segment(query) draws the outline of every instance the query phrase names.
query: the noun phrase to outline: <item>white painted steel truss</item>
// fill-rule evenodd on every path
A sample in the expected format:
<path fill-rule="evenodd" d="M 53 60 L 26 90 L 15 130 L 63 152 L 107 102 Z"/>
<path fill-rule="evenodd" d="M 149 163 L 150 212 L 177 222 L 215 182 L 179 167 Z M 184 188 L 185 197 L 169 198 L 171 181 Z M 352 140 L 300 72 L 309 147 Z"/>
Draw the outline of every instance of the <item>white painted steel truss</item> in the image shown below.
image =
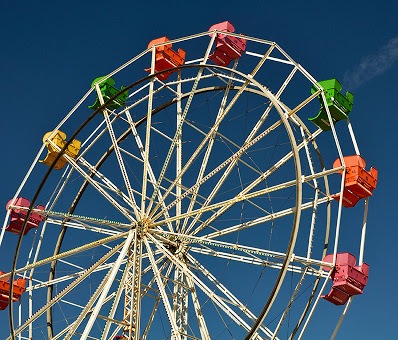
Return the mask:
<path fill-rule="evenodd" d="M 126 103 L 115 109 L 109 107 L 109 98 L 104 97 L 98 81 L 54 130 L 66 130 L 71 138 L 82 140 L 82 147 L 76 159 L 64 154 L 68 166 L 58 172 L 47 168 L 39 162 L 46 150 L 44 144 L 13 198 L 36 191 L 31 207 L 11 205 L 10 209 L 39 214 L 45 219 L 38 228 L 18 240 L 12 272 L 0 274 L 0 279 L 24 277 L 28 282 L 19 304 L 10 305 L 10 339 L 40 338 L 43 333 L 52 339 L 114 339 L 117 335 L 129 339 L 276 339 L 283 334 L 302 337 L 329 279 L 332 264 L 323 262 L 330 239 L 335 242 L 331 252 L 337 253 L 341 216 L 341 204 L 333 203 L 332 195 L 342 190 L 342 179 L 337 173 L 345 167 L 331 168 L 331 160 L 344 155 L 334 125 L 328 135 L 306 120 L 319 108 L 318 97 L 324 98 L 322 90 L 309 94 L 316 80 L 274 42 L 246 36 L 249 51 L 226 67 L 214 65 L 208 59 L 219 32 L 213 31 L 173 40 L 173 48 L 192 49 L 192 58 L 163 81 L 155 76 L 131 78 L 131 74 L 147 75 L 138 67 L 144 59 L 153 75 L 155 71 L 156 46 L 151 47 L 105 77 L 132 83 Z M 0 237 L 0 252 L 7 246 L 8 211 Z M 97 96 L 101 107 L 90 115 L 87 107 Z M 349 134 L 355 149 L 359 153 L 350 123 Z M 46 142 L 61 153 L 50 135 Z M 46 203 L 45 211 L 34 208 L 37 203 Z M 365 231 L 363 227 L 361 254 L 362 262 Z M 326 145 L 325 162 L 319 150 Z M 239 39 L 243 35 L 225 33 Z"/>

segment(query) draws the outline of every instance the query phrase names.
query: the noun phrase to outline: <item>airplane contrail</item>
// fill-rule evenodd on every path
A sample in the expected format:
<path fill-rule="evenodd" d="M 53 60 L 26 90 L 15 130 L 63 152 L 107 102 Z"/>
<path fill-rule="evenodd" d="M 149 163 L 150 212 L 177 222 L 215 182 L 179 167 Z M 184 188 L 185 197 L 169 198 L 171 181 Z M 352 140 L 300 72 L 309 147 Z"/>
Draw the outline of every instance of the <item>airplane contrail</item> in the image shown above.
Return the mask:
<path fill-rule="evenodd" d="M 385 72 L 393 66 L 398 59 L 398 37 L 393 37 L 395 38 L 390 39 L 388 43 L 380 48 L 378 52 L 367 56 L 362 59 L 358 66 L 348 71 L 344 75 L 344 84 L 350 89 L 356 88 L 362 85 L 377 76 Z"/>

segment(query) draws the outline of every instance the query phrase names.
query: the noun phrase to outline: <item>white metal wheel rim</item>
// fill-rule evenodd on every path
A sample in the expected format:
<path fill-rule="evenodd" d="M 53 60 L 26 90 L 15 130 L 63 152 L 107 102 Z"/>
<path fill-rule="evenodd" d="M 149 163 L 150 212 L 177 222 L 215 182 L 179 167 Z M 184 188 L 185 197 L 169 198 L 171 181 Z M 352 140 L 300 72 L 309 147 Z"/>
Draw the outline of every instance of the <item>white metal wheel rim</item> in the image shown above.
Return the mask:
<path fill-rule="evenodd" d="M 300 209 L 297 210 L 300 211 Z M 301 177 L 300 175 L 299 177 Z M 283 115 L 282 114 L 282 116 L 283 116 Z M 294 137 L 293 136 L 293 138 L 294 138 Z M 297 223 L 298 223 L 298 222 L 297 221 Z"/>

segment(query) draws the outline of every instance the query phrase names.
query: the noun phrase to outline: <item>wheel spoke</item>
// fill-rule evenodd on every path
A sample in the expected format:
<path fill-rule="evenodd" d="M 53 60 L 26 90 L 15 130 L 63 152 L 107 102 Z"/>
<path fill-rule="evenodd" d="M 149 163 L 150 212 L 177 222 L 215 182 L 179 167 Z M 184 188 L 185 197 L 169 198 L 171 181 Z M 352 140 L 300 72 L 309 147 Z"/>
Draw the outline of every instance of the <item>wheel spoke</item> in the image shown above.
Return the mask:
<path fill-rule="evenodd" d="M 188 256 L 190 262 L 193 266 L 195 268 L 201 271 L 204 275 L 217 289 L 221 293 L 226 297 L 231 305 L 235 305 L 239 309 L 252 321 L 256 320 L 256 316 L 232 293 L 213 275 L 191 255 Z M 265 327 L 260 327 L 260 330 L 267 336 L 271 336 L 274 334 L 270 330 Z"/>
<path fill-rule="evenodd" d="M 118 145 L 111 121 L 110 121 L 108 109 L 105 107 L 102 111 L 108 130 L 114 149 L 122 175 L 125 185 L 127 189 L 130 201 L 131 206 L 133 207 L 136 218 L 139 219 L 140 215 L 138 207 L 135 200 L 134 195 L 132 191 L 131 186 L 120 151 Z M 97 95 L 101 105 L 104 105 L 104 100 L 98 83 L 95 85 L 96 89 Z"/>
<path fill-rule="evenodd" d="M 128 236 L 125 241 L 118 257 L 114 265 L 111 270 L 109 277 L 104 286 L 98 299 L 97 304 L 93 310 L 88 321 L 84 330 L 81 336 L 81 339 L 85 340 L 88 336 L 95 321 L 103 304 L 106 297 L 107 296 L 112 283 L 113 282 L 121 264 L 127 253 L 132 241 L 134 237 L 137 233 L 136 230 L 130 230 Z"/>
<path fill-rule="evenodd" d="M 167 238 L 178 240 L 185 243 L 192 251 L 208 255 L 219 256 L 233 260 L 240 260 L 248 264 L 248 262 L 261 265 L 268 264 L 268 260 L 260 260 L 257 256 L 263 257 L 267 259 L 272 258 L 282 260 L 286 258 L 285 253 L 261 248 L 248 246 L 241 244 L 214 240 L 210 240 L 206 237 L 201 237 L 189 236 L 184 234 L 170 233 L 164 231 L 162 232 L 154 232 L 153 235 L 155 238 L 159 234 Z M 291 261 L 299 263 L 306 267 L 311 266 L 324 266 L 329 267 L 332 265 L 325 262 L 313 259 L 308 259 L 305 257 L 295 255 L 291 257 Z M 221 249 L 230 250 L 229 253 L 219 251 L 215 251 L 212 249 Z M 199 248 L 191 247 L 192 244 L 197 244 L 202 245 L 203 248 Z M 249 257 L 238 255 L 234 255 L 234 252 L 238 252 L 249 256 Z M 302 272 L 302 269 L 293 267 L 291 268 L 298 272 Z M 319 270 L 314 270 L 314 275 L 320 275 Z M 280 261 L 274 264 L 280 268 Z"/>
<path fill-rule="evenodd" d="M 126 114 L 132 133 L 134 137 L 142 158 L 144 165 L 144 170 L 145 176 L 149 176 L 150 182 L 153 186 L 155 186 L 156 180 L 154 172 L 149 161 L 147 153 L 149 153 L 149 149 L 146 153 L 138 132 L 133 121 L 129 111 L 126 109 Z M 162 207 L 165 208 L 165 204 L 160 190 L 158 190 L 157 193 L 159 202 L 162 202 Z M 171 232 L 173 230 L 171 224 L 168 224 L 168 228 Z M 142 205 L 145 205 L 145 201 L 143 197 Z M 166 218 L 168 217 L 167 210 L 165 213 Z M 143 190 L 143 195 L 146 190 L 146 186 Z"/>
<path fill-rule="evenodd" d="M 196 157 L 199 152 L 213 135 L 216 130 L 223 119 L 227 115 L 246 88 L 246 87 L 250 85 L 250 80 L 246 80 L 245 82 L 239 89 L 221 115 L 210 130 L 205 139 L 201 143 L 195 151 L 190 158 L 192 162 Z M 189 106 L 190 104 L 197 86 L 198 81 L 203 69 L 201 68 L 195 81 L 195 83 L 189 97 L 182 116 L 181 119 L 181 125 L 177 129 L 176 136 L 173 140 L 173 144 L 170 148 L 171 152 L 176 142 L 177 133 L 179 133 L 182 125 L 188 112 Z M 268 51 L 266 55 L 262 58 L 250 74 L 249 78 L 253 78 L 261 67 L 265 61 L 268 55 L 272 52 L 273 46 Z M 168 161 L 171 155 L 170 150 L 166 159 L 164 167 L 162 169 L 161 176 L 162 178 L 168 163 Z M 187 162 L 185 167 L 181 170 L 180 174 L 176 179 L 176 181 L 183 175 L 185 171 L 189 166 L 191 162 Z M 150 217 L 152 217 L 159 207 L 159 203 L 152 211 Z M 174 186 L 176 182 L 175 181 L 172 187 L 166 192 L 164 196 L 167 197 L 167 196 Z M 206 60 L 208 54 L 206 54 L 205 59 Z"/>
<path fill-rule="evenodd" d="M 149 236 L 153 241 L 156 245 L 158 247 L 163 250 L 166 255 L 169 259 L 171 261 L 178 267 L 189 275 L 195 283 L 198 288 L 207 295 L 210 300 L 211 300 L 229 316 L 234 321 L 239 325 L 243 326 L 248 331 L 250 327 L 230 306 L 226 304 L 222 298 L 212 292 L 210 288 L 201 280 L 191 271 L 187 272 L 188 270 L 180 261 L 169 252 L 160 244 L 153 237 Z"/>
<path fill-rule="evenodd" d="M 219 206 L 222 208 L 216 212 L 197 228 L 193 233 L 195 235 L 201 231 L 205 228 L 226 211 L 234 204 L 238 202 L 269 193 L 296 185 L 298 179 L 293 180 L 260 190 L 256 192 L 250 192 L 251 190 L 265 180 L 284 164 L 288 161 L 293 157 L 293 151 L 281 159 L 266 171 L 262 174 L 255 180 L 247 186 L 241 192 L 228 202 L 217 203 L 202 209 L 207 211 L 207 208 L 212 207 L 211 211 L 212 210 Z M 317 178 L 324 177 L 337 172 L 335 168 L 330 170 L 325 170 L 325 171 L 302 178 L 302 183 L 312 181 Z M 301 143 L 302 144 L 297 148 L 299 149 L 306 144 L 305 143 Z"/>
<path fill-rule="evenodd" d="M 172 217 L 167 220 L 162 220 L 158 222 L 152 223 L 153 226 L 160 226 L 173 221 L 180 220 L 184 218 L 196 216 L 197 214 L 201 214 L 204 212 L 215 210 L 219 208 L 213 215 L 194 231 L 193 230 L 192 235 L 196 235 L 228 209 L 236 203 L 260 196 L 266 195 L 266 194 L 291 187 L 296 185 L 297 180 L 293 180 L 277 185 L 255 191 L 247 193 L 254 186 L 253 184 L 249 186 L 244 190 L 240 193 L 234 197 L 228 200 L 219 202 L 193 211 L 189 213 L 184 213 L 179 216 Z M 303 183 L 306 182 L 311 181 L 315 178 L 323 177 L 339 171 L 335 169 L 331 169 L 312 175 L 303 177 Z M 257 185 L 261 180 L 256 180 Z"/>
<path fill-rule="evenodd" d="M 294 206 L 268 215 L 260 218 L 233 226 L 224 228 L 218 231 L 213 232 L 205 235 L 206 239 L 211 239 L 221 237 L 231 233 L 233 233 L 268 222 L 294 214 Z M 307 202 L 302 205 L 302 210 L 310 209 L 314 208 L 314 202 Z M 318 200 L 317 203 L 319 205 L 323 203 L 329 203 L 331 199 L 329 197 L 325 197 Z"/>
<path fill-rule="evenodd" d="M 80 314 L 74 322 L 72 327 L 70 327 L 68 332 L 65 336 L 64 340 L 69 340 L 75 333 L 77 329 L 83 321 L 87 316 L 90 310 L 91 312 L 94 304 L 104 289 L 107 282 L 110 278 L 112 273 L 112 268 L 111 266 L 111 270 L 108 271 L 104 277 L 100 285 L 99 285 L 94 293 L 84 307 Z"/>
<path fill-rule="evenodd" d="M 85 172 L 73 159 L 70 159 L 70 163 L 85 179 L 87 181 L 105 198 L 131 222 L 135 222 L 135 219 L 131 215 L 129 211 L 118 203 L 108 192 L 104 190 L 100 184 L 92 179 L 90 175 Z M 111 181 L 107 179 L 104 175 L 100 174 L 97 170 L 82 158 L 80 158 L 79 161 L 80 162 L 89 169 L 91 173 L 95 173 L 97 176 L 103 180 L 105 180 L 107 185 L 111 184 Z M 120 190 L 116 186 L 112 185 L 111 189 L 120 193 Z"/>
<path fill-rule="evenodd" d="M 209 159 L 210 155 L 212 151 L 215 139 L 218 129 L 219 124 L 214 130 L 213 137 L 209 139 L 205 154 L 203 158 L 197 179 L 196 183 L 196 187 L 192 194 L 187 212 L 191 212 L 196 201 L 197 196 L 200 189 L 200 183 L 205 173 Z M 221 101 L 220 108 L 217 114 L 216 118 L 216 122 L 220 120 L 220 119 L 224 114 L 224 108 L 225 108 L 229 92 L 232 85 L 232 79 L 230 79 L 224 92 L 223 97 Z M 188 219 L 185 219 L 183 225 L 183 230 L 185 230 Z M 181 198 L 181 192 L 176 196 Z M 181 205 L 181 199 L 176 203 Z M 237 60 L 234 65 L 234 69 L 236 68 Z"/>
<path fill-rule="evenodd" d="M 36 312 L 23 324 L 15 330 L 15 335 L 17 335 L 29 325 L 42 315 L 42 314 L 46 312 L 48 308 L 52 306 L 65 296 L 74 288 L 78 285 L 90 275 L 95 269 L 101 265 L 117 252 L 123 246 L 123 242 L 115 247 L 93 265 L 89 268 L 79 277 L 69 285 L 62 291 L 55 296 L 43 306 Z M 10 336 L 7 340 L 11 340 Z"/>
<path fill-rule="evenodd" d="M 193 86 L 189 96 L 183 112 L 180 117 L 179 124 L 176 129 L 175 134 L 173 139 L 161 170 L 156 184 L 155 189 L 147 209 L 147 214 L 151 210 L 154 200 L 157 195 L 165 173 L 169 165 L 173 151 L 177 144 L 181 134 L 182 127 L 184 123 L 185 119 L 190 107 L 192 99 L 194 95 L 200 79 L 200 77 L 203 71 L 203 68 L 200 68 Z M 154 212 L 159 208 L 160 204 L 158 203 L 153 210 Z M 177 176 L 175 184 L 179 179 L 182 174 L 182 170 L 179 176 Z M 167 197 L 169 191 L 163 196 Z"/>
<path fill-rule="evenodd" d="M 167 206 L 167 210 L 171 208 L 180 201 L 188 195 L 193 193 L 196 190 L 204 183 L 215 175 L 225 167 L 229 166 L 217 184 L 217 189 L 213 189 L 212 194 L 213 197 L 223 183 L 233 167 L 234 167 L 238 159 L 251 147 L 267 135 L 271 131 L 278 127 L 282 123 L 279 121 L 271 127 L 262 133 L 249 143 L 247 143 L 242 147 L 235 153 L 222 163 L 210 172 L 193 186 L 189 189 L 182 195 L 173 202 Z M 153 220 L 155 220 L 159 217 L 162 211 L 153 217 Z M 209 203 L 212 199 L 208 199 Z M 207 136 L 211 135 L 209 133 Z M 218 124 L 213 125 L 217 126 Z"/>

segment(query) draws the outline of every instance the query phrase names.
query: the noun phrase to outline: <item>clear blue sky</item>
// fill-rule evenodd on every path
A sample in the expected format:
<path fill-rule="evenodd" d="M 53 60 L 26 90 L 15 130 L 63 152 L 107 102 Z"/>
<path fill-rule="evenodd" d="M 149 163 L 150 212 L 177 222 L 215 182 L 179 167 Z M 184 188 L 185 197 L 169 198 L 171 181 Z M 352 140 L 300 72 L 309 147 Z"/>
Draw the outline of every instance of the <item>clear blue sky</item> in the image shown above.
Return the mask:
<path fill-rule="evenodd" d="M 396 101 L 398 74 L 398 32 L 397 17 L 398 5 L 392 1 L 335 1 L 331 2 L 309 1 L 267 1 L 255 0 L 220 2 L 206 0 L 197 2 L 172 0 L 164 1 L 71 1 L 62 2 L 46 1 L 28 1 L 8 2 L 1 6 L 0 21 L 1 50 L 0 57 L 1 72 L 0 93 L 2 118 L 0 140 L 3 150 L 3 159 L 0 171 L 0 179 L 3 205 L 13 195 L 39 148 L 44 132 L 51 130 L 86 91 L 95 77 L 111 71 L 146 48 L 149 41 L 163 35 L 174 38 L 205 31 L 213 24 L 225 20 L 231 21 L 239 32 L 276 42 L 317 79 L 338 78 L 346 89 L 351 90 L 355 95 L 354 109 L 351 118 L 362 155 L 379 170 L 379 184 L 370 202 L 365 260 L 370 264 L 370 279 L 364 295 L 355 299 L 339 334 L 339 339 L 392 339 L 396 337 L 396 307 L 398 300 L 396 293 L 395 249 L 398 232 L 395 211 L 397 185 L 395 172 L 398 167 L 398 159 L 396 150 L 398 118 Z M 8 326 L 7 311 L 0 313 L 0 329 Z"/>

